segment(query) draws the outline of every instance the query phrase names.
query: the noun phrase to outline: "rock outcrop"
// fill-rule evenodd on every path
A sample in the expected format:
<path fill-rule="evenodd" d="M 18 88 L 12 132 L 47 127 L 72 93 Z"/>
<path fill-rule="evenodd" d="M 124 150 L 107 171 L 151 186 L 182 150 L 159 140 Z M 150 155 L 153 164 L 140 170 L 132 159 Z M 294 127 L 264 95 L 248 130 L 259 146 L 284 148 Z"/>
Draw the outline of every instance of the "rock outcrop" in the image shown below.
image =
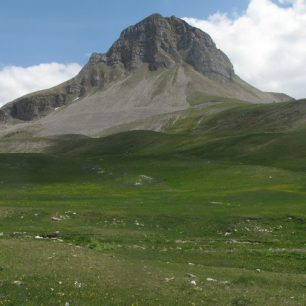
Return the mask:
<path fill-rule="evenodd" d="M 124 30 L 119 38 L 110 49 L 106 55 L 100 55 L 101 60 L 106 62 L 110 65 L 119 64 L 123 64 L 127 70 L 136 69 L 140 63 L 148 63 L 150 70 L 156 70 L 160 68 L 167 68 L 176 63 L 185 62 L 189 64 L 196 70 L 208 77 L 217 81 L 226 82 L 232 80 L 234 74 L 234 70 L 232 64 L 224 53 L 216 48 L 215 44 L 209 35 L 196 28 L 192 27 L 184 21 L 173 16 L 169 18 L 165 18 L 158 14 L 154 14 L 141 22 Z"/>

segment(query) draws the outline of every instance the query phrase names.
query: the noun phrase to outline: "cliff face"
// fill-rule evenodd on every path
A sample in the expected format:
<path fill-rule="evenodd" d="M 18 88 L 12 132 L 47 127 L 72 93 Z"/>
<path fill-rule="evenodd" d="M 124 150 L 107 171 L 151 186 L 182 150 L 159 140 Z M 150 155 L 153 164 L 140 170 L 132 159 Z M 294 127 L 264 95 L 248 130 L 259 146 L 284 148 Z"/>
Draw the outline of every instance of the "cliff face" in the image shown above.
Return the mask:
<path fill-rule="evenodd" d="M 147 18 L 141 22 L 124 30 L 121 35 L 108 52 L 105 57 L 101 56 L 109 64 L 123 64 L 127 70 L 136 69 L 140 63 L 149 63 L 149 70 L 156 70 L 160 68 L 168 68 L 175 63 L 180 63 L 184 62 L 191 65 L 195 69 L 210 78 L 218 81 L 225 82 L 232 80 L 234 74 L 234 70 L 232 64 L 224 53 L 216 48 L 215 44 L 209 35 L 189 25 L 182 20 L 175 17 L 164 18 L 160 15 L 156 14 Z"/>

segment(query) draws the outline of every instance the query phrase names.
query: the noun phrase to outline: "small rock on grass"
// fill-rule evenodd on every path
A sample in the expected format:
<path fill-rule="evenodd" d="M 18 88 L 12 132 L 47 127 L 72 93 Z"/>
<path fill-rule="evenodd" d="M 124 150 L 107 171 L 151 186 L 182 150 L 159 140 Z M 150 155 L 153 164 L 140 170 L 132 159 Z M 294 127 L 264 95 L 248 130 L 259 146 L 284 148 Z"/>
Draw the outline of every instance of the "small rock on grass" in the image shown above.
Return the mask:
<path fill-rule="evenodd" d="M 19 286 L 25 284 L 23 282 L 19 280 L 15 280 L 14 282 L 13 280 L 13 284 Z"/>
<path fill-rule="evenodd" d="M 173 277 L 168 277 L 170 278 L 166 277 L 164 280 L 166 281 L 164 282 L 170 282 L 175 280 L 175 278 Z"/>
<path fill-rule="evenodd" d="M 64 220 L 65 218 L 62 216 L 58 217 L 54 216 L 50 218 L 52 219 L 50 220 L 54 221 L 59 222 Z"/>
<path fill-rule="evenodd" d="M 186 276 L 190 278 L 197 278 L 197 276 L 193 274 L 189 273 L 187 273 Z"/>
<path fill-rule="evenodd" d="M 216 282 L 218 281 L 212 278 L 206 278 L 207 281 L 212 282 Z"/>
<path fill-rule="evenodd" d="M 76 288 L 81 288 L 82 287 L 82 283 L 81 283 L 77 281 L 76 282 L 75 280 L 74 285 Z"/>

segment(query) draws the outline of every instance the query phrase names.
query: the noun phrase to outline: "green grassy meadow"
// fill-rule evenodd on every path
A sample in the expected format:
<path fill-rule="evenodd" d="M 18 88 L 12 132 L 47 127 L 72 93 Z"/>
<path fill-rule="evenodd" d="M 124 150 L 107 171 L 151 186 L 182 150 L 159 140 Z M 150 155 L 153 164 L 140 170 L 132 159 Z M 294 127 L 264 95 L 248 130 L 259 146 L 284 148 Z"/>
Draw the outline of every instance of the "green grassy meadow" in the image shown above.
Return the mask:
<path fill-rule="evenodd" d="M 0 154 L 0 305 L 61 305 L 65 306 L 84 305 L 240 305 L 306 305 L 306 170 L 303 124 L 295 125 L 286 119 L 287 125 L 281 123 L 271 124 L 271 117 L 279 116 L 274 106 L 242 106 L 222 107 L 218 105 L 207 114 L 207 110 L 193 111 L 163 133 L 139 131 L 124 133 L 99 139 L 82 138 L 62 138 L 44 154 Z M 259 124 L 256 115 L 267 120 Z M 282 108 L 291 106 L 283 103 Z"/>

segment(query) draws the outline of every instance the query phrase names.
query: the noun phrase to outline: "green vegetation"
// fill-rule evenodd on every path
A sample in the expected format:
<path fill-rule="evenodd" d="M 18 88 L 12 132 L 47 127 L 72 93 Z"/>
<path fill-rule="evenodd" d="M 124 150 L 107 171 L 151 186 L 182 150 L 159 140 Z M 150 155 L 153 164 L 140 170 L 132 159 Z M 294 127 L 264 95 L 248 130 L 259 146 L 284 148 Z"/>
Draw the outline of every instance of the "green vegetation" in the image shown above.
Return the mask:
<path fill-rule="evenodd" d="M 0 160 L 0 305 L 248 305 L 304 305 L 306 281 L 306 188 L 305 135 L 301 111 L 304 105 L 302 101 L 275 105 L 255 106 L 229 102 L 212 104 L 207 107 L 190 110 L 165 133 L 138 131 L 123 133 L 99 139 L 66 136 L 52 140 L 53 145 L 47 154 L 1 154 Z M 283 115 L 293 108 L 298 108 L 287 119 Z"/>
<path fill-rule="evenodd" d="M 224 97 L 209 95 L 202 92 L 195 92 L 188 97 L 188 101 L 190 104 L 190 105 L 194 106 L 209 102 L 221 102 L 238 104 L 239 103 L 247 103 L 246 101 L 238 100 L 237 99 Z"/>

